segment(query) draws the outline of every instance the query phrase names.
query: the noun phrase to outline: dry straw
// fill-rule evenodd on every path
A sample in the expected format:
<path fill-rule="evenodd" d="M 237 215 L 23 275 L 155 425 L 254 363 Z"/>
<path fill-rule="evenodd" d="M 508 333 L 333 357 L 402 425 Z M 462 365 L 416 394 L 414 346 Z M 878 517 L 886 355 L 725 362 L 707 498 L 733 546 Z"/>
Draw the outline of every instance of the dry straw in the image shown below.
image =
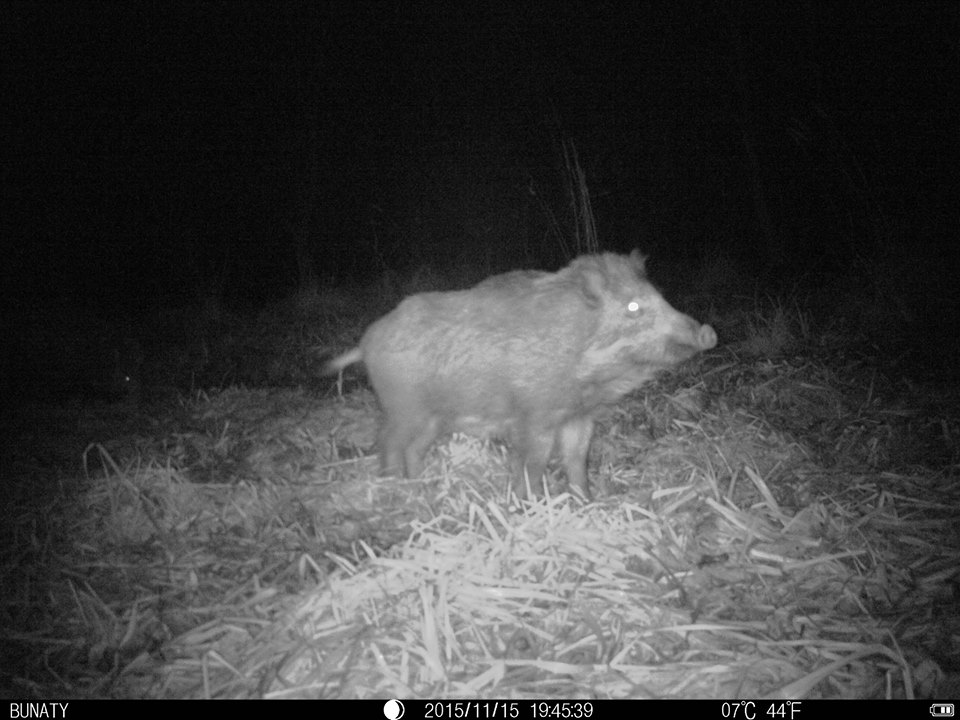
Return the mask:
<path fill-rule="evenodd" d="M 19 662 L 5 680 L 13 693 L 99 697 L 723 697 L 917 697 L 948 693 L 960 635 L 956 595 L 960 562 L 957 421 L 943 395 L 905 405 L 875 377 L 810 361 L 731 359 L 718 356 L 616 407 L 599 428 L 589 466 L 609 479 L 613 493 L 587 505 L 555 486 L 553 495 L 520 505 L 506 495 L 507 467 L 501 447 L 463 437 L 448 438 L 431 455 L 427 476 L 416 480 L 378 479 L 369 449 L 378 417 L 369 392 L 329 401 L 301 391 L 232 391 L 200 398 L 148 432 L 89 447 L 86 477 L 41 493 L 14 496 L 13 526 L 5 548 L 7 622 L 1 641 Z M 26 582 L 8 583 L 18 562 Z"/>

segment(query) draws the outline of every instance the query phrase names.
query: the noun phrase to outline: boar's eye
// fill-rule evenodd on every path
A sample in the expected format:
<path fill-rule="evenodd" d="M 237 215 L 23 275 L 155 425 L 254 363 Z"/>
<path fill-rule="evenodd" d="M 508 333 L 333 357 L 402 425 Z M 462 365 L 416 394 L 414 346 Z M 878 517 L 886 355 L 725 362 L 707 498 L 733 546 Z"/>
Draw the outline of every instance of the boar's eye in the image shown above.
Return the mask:
<path fill-rule="evenodd" d="M 638 300 L 633 300 L 627 303 L 627 311 L 630 316 L 635 316 L 640 314 L 640 304 Z"/>

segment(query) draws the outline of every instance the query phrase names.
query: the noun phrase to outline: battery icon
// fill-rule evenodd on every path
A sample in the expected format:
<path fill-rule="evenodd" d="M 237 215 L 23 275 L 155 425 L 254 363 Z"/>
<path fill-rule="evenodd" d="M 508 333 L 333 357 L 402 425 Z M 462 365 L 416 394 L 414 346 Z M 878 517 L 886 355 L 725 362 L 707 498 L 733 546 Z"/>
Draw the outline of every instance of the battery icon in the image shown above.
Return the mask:
<path fill-rule="evenodd" d="M 942 718 L 950 718 L 954 717 L 954 705 L 951 703 L 933 703 L 930 708 L 930 713 L 933 717 Z"/>

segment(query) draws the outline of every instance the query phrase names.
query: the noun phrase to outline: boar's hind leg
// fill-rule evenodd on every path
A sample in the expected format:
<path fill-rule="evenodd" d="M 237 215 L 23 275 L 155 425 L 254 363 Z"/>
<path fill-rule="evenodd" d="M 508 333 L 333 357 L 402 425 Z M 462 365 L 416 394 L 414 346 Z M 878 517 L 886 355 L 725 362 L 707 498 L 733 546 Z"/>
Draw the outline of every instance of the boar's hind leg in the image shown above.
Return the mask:
<path fill-rule="evenodd" d="M 380 450 L 381 469 L 382 475 L 399 475 L 410 478 L 418 477 L 423 469 L 423 457 L 431 442 L 435 439 L 439 429 L 439 419 L 429 416 L 415 416 L 408 413 L 402 415 L 388 415 L 381 430 L 379 446 Z"/>
<path fill-rule="evenodd" d="M 424 467 L 423 460 L 427 450 L 438 434 L 440 429 L 440 419 L 433 415 L 420 425 L 417 434 L 408 442 L 404 451 L 406 466 L 407 477 L 413 478 L 418 477 L 422 474 Z"/>
<path fill-rule="evenodd" d="M 563 464 L 566 472 L 569 485 L 571 490 L 578 490 L 587 499 L 591 498 L 586 466 L 588 452 L 593 430 L 593 420 L 589 417 L 578 417 L 567 421 L 561 428 L 559 434 L 559 440 Z"/>
<path fill-rule="evenodd" d="M 406 471 L 403 453 L 408 441 L 401 423 L 387 418 L 380 429 L 379 446 L 381 474 L 385 476 L 389 475 L 404 476 Z"/>

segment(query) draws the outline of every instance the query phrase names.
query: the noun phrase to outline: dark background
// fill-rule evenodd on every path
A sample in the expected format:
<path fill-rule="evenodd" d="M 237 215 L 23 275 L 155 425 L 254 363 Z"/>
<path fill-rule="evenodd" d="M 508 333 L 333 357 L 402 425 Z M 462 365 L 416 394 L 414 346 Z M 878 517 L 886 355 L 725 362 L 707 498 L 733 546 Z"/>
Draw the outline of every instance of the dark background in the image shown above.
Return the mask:
<path fill-rule="evenodd" d="M 958 302 L 958 2 L 746 2 L 728 3 L 260 3 L 2 3 L 0 17 L 4 85 L 2 191 L 3 293 L 16 303 L 73 300 L 133 315 L 148 307 L 193 303 L 212 295 L 227 306 L 252 307 L 289 295 L 313 280 L 364 281 L 381 272 L 412 273 L 425 267 L 477 276 L 519 266 L 558 267 L 578 251 L 563 148 L 574 149 L 590 195 L 601 248 L 624 251 L 636 246 L 651 254 L 654 278 L 666 286 L 711 294 L 718 303 L 738 294 L 803 292 L 812 305 L 835 307 L 842 297 L 887 298 L 894 309 L 889 320 L 950 338 Z"/>

